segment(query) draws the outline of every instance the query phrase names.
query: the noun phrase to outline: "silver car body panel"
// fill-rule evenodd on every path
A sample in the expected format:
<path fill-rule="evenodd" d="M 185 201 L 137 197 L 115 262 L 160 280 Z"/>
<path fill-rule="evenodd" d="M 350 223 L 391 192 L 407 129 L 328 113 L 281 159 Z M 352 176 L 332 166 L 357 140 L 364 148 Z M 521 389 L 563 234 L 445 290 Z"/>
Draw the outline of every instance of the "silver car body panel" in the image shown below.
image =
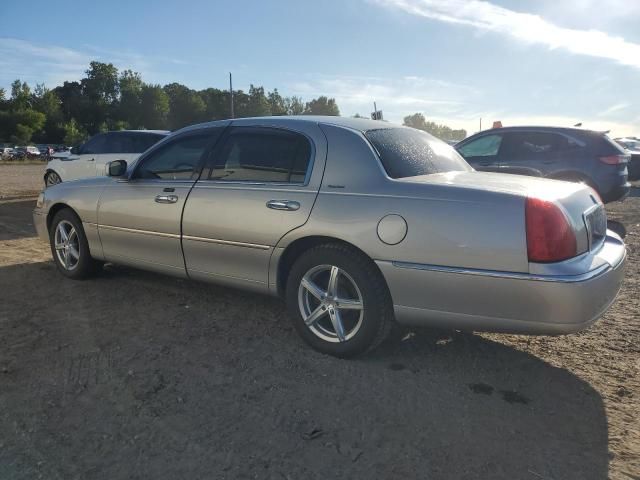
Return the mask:
<path fill-rule="evenodd" d="M 388 178 L 376 152 L 363 134 L 367 129 L 397 127 L 375 121 L 320 117 L 275 117 L 216 122 L 190 127 L 172 134 L 149 151 L 183 133 L 216 126 L 257 126 L 283 128 L 304 134 L 314 144 L 310 171 L 303 185 L 213 181 L 127 181 L 107 177 L 60 184 L 46 190 L 33 216 L 39 233 L 45 238 L 50 210 L 64 204 L 74 209 L 84 223 L 93 257 L 153 270 L 278 295 L 285 279 L 278 277 L 284 252 L 298 241 L 321 236 L 349 243 L 374 260 L 389 286 L 397 321 L 404 323 L 471 329 L 539 333 L 562 333 L 578 330 L 596 320 L 614 299 L 620 287 L 625 255 L 624 243 L 610 231 L 603 243 L 591 248 L 583 213 L 598 202 L 590 189 L 583 185 L 522 176 L 469 171 L 452 172 L 399 179 Z M 524 210 L 527 196 L 541 197 L 555 203 L 564 213 L 575 231 L 579 255 L 563 262 L 537 264 L 528 262 Z M 389 214 L 404 219 L 407 233 L 393 246 L 378 237 L 378 223 Z M 171 205 L 154 203 L 154 197 L 171 187 L 180 200 Z M 291 211 L 266 208 L 270 200 L 298 202 L 300 208 Z"/>

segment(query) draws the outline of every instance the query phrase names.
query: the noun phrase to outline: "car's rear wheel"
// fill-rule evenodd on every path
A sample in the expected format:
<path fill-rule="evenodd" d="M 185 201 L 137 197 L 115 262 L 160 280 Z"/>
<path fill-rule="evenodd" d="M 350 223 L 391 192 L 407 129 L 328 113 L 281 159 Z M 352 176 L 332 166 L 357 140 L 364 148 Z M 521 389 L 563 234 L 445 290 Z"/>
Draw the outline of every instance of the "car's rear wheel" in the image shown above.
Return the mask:
<path fill-rule="evenodd" d="M 45 187 L 47 187 L 55 185 L 61 183 L 61 178 L 56 172 L 53 171 L 49 172 L 45 175 Z"/>
<path fill-rule="evenodd" d="M 354 248 L 339 244 L 325 244 L 313 248 L 302 254 L 293 265 L 288 278 L 286 290 L 287 306 L 295 327 L 302 338 L 311 346 L 320 352 L 340 357 L 352 357 L 377 347 L 388 336 L 393 320 L 393 308 L 389 292 L 383 277 L 373 262 Z"/>
<path fill-rule="evenodd" d="M 51 250 L 54 261 L 59 271 L 68 278 L 77 279 L 83 279 L 93 275 L 102 263 L 92 259 L 82 223 L 75 213 L 69 209 L 63 209 L 54 216 L 49 233 Z"/>

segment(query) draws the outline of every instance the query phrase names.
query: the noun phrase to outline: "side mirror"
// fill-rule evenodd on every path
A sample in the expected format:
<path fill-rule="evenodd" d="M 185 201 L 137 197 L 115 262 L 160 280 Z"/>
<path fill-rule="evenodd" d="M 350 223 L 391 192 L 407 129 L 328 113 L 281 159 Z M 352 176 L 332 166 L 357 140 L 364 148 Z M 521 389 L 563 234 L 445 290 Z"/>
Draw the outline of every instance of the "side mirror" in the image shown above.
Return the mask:
<path fill-rule="evenodd" d="M 124 160 L 117 160 L 107 163 L 106 168 L 107 172 L 107 176 L 112 177 L 120 177 L 124 176 L 127 170 L 127 162 Z"/>

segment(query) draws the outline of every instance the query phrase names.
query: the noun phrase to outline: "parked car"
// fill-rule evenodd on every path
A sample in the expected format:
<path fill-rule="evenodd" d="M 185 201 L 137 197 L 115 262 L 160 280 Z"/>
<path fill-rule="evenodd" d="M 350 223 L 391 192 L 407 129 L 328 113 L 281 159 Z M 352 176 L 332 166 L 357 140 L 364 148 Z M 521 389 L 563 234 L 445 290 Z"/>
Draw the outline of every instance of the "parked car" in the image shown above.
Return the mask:
<path fill-rule="evenodd" d="M 169 131 L 147 130 L 128 130 L 102 133 L 94 136 L 81 146 L 72 148 L 69 154 L 55 154 L 48 163 L 44 176 L 45 187 L 66 181 L 89 177 L 105 175 L 105 166 L 109 161 L 121 159 L 131 163 L 135 161 L 140 154 L 167 135 Z"/>
<path fill-rule="evenodd" d="M 630 137 L 628 138 L 621 138 L 615 139 L 616 142 L 628 151 L 629 155 L 631 156 L 629 165 L 628 166 L 628 180 L 640 180 L 640 140 L 634 137 Z"/>
<path fill-rule="evenodd" d="M 575 128 L 537 127 L 508 127 L 482 131 L 456 144 L 455 148 L 476 170 L 527 175 L 584 183 L 595 189 L 605 203 L 623 199 L 628 195 L 630 188 L 627 178 L 627 166 L 630 156 L 604 133 Z"/>
<path fill-rule="evenodd" d="M 15 155 L 15 149 L 10 147 L 3 147 L 0 151 L 0 157 L 3 159 L 12 159 Z"/>
<path fill-rule="evenodd" d="M 55 185 L 40 194 L 33 216 L 39 236 L 50 243 L 55 265 L 64 276 L 74 279 L 85 278 L 104 262 L 114 262 L 186 278 L 217 283 L 284 297 L 295 327 L 303 339 L 320 352 L 347 358 L 373 348 L 385 338 L 394 320 L 404 324 L 534 334 L 561 334 L 585 329 L 607 310 L 621 286 L 625 256 L 625 244 L 615 233 L 606 230 L 606 211 L 593 190 L 586 185 L 529 177 L 474 171 L 451 147 L 422 131 L 371 120 L 313 116 L 242 119 L 207 123 L 182 129 L 147 150 L 132 168 L 123 159 L 108 163 L 108 176 Z"/>
<path fill-rule="evenodd" d="M 14 149 L 14 158 L 18 159 L 31 158 L 39 157 L 41 153 L 37 147 L 33 146 L 16 146 Z"/>

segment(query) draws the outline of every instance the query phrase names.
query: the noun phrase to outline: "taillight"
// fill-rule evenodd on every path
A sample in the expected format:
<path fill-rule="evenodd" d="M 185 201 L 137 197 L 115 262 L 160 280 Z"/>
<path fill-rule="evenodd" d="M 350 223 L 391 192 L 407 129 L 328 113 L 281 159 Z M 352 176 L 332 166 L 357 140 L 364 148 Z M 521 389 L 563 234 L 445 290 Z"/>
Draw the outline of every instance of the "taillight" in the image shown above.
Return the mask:
<path fill-rule="evenodd" d="M 575 234 L 564 212 L 553 202 L 536 198 L 527 198 L 525 211 L 526 223 L 527 249 L 528 258 L 530 262 L 556 262 L 576 256 L 577 252 L 577 246 Z"/>
<path fill-rule="evenodd" d="M 628 163 L 630 159 L 629 155 L 620 154 L 616 155 L 602 156 L 598 159 L 603 163 L 610 165 L 616 165 L 621 164 Z"/>

